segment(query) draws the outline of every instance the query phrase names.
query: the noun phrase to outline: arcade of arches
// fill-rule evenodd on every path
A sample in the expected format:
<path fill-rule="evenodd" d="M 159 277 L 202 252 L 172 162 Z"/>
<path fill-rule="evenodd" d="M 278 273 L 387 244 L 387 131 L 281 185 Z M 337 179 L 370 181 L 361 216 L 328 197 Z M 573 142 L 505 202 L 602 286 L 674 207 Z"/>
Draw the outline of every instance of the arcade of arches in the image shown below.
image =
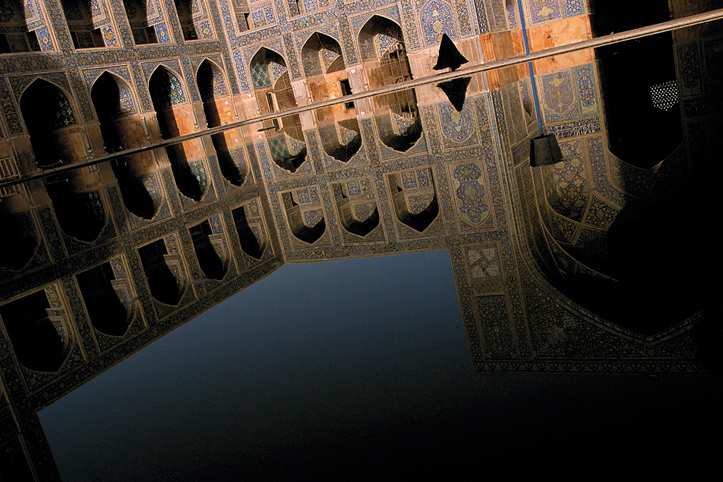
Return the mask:
<path fill-rule="evenodd" d="M 345 2 L 341 0 L 258 1 L 252 0 L 7 0 L 0 9 L 0 342 L 0 409 L 19 407 L 2 439 L 22 467 L 48 481 L 57 477 L 34 412 L 210 307 L 271 273 L 284 264 L 442 249 L 449 250 L 474 369 L 478 370 L 702 373 L 721 369 L 710 340 L 720 340 L 719 307 L 704 272 L 722 267 L 709 222 L 720 164 L 713 158 L 721 142 L 721 25 L 707 24 L 640 40 L 536 61 L 532 72 L 524 64 L 468 76 L 454 106 L 432 79 L 442 34 L 446 34 L 472 65 L 524 54 L 523 34 L 532 52 L 722 7 L 722 1 L 646 0 L 635 4 L 614 0 L 524 0 L 521 19 L 517 0 Z M 557 136 L 564 159 L 553 165 L 530 167 L 530 140 L 541 132 Z M 421 86 L 367 97 L 355 95 L 426 77 L 431 81 Z M 286 111 L 336 99 L 323 107 Z"/>

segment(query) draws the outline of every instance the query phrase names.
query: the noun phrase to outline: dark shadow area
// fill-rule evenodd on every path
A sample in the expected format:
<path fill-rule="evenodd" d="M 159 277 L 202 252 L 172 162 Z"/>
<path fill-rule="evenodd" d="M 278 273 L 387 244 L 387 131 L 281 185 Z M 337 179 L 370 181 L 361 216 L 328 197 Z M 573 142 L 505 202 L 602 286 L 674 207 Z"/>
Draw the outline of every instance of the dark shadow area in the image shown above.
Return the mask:
<path fill-rule="evenodd" d="M 288 192 L 282 194 L 283 204 L 292 234 L 298 239 L 307 243 L 312 244 L 318 240 L 325 233 L 326 224 L 323 215 L 318 215 L 312 226 L 307 225 L 313 223 L 306 220 L 307 211 L 302 210 L 301 206 L 295 197 L 294 193 Z M 315 210 L 312 208 L 313 211 L 320 211 L 320 209 Z"/>
<path fill-rule="evenodd" d="M 111 154 L 129 147 L 138 147 L 130 144 L 128 139 L 134 139 L 134 133 L 127 127 L 129 123 L 128 116 L 135 114 L 135 111 L 126 111 L 121 104 L 121 95 L 118 82 L 124 82 L 105 72 L 96 80 L 91 91 L 92 100 L 97 114 L 106 151 Z M 143 219 L 152 219 L 158 208 L 142 181 L 134 172 L 131 166 L 137 163 L 129 157 L 112 161 L 111 165 L 119 186 L 124 203 L 128 211 Z"/>
<path fill-rule="evenodd" d="M 682 142 L 682 133 L 672 34 L 666 33 L 596 49 L 600 71 L 609 147 L 610 151 L 619 158 L 639 168 L 651 168 L 669 156 Z M 667 21 L 670 17 L 667 0 L 643 0 L 630 3 L 624 0 L 595 0 L 592 20 L 593 32 L 598 36 Z"/>
<path fill-rule="evenodd" d="M 421 120 L 417 115 L 414 119 L 414 122 L 410 125 L 400 134 L 396 134 L 392 122 L 391 116 L 381 116 L 377 118 L 377 125 L 379 129 L 380 138 L 385 145 L 398 152 L 405 152 L 415 145 L 421 136 L 422 128 Z"/>
<path fill-rule="evenodd" d="M 67 97 L 56 86 L 42 79 L 37 79 L 23 93 L 20 100 L 20 106 L 24 122 L 26 126 L 37 165 L 41 168 L 45 168 L 69 163 L 71 159 L 64 155 L 64 149 L 59 144 L 60 136 L 56 132 L 76 123 L 74 112 Z"/>
<path fill-rule="evenodd" d="M 105 47 L 105 43 L 101 29 L 95 27 L 93 20 L 93 14 L 90 0 L 60 0 L 65 15 L 66 23 L 70 31 L 71 38 L 76 49 L 100 48 Z"/>
<path fill-rule="evenodd" d="M 124 204 L 128 211 L 143 219 L 151 220 L 157 212 L 158 206 L 141 179 L 134 175 L 129 168 L 127 158 L 120 158 L 120 159 L 112 161 L 111 165 L 119 186 Z"/>
<path fill-rule="evenodd" d="M 46 189 L 51 199 L 60 227 L 66 234 L 79 240 L 90 243 L 96 240 L 105 226 L 106 222 L 106 215 L 100 195 L 100 191 L 96 190 L 85 192 L 75 192 L 71 184 L 73 182 L 72 173 L 46 178 Z"/>
<path fill-rule="evenodd" d="M 64 362 L 67 355 L 69 340 L 69 335 L 64 323 L 58 318 L 52 319 L 50 306 L 45 292 L 41 290 L 0 307 L 0 312 L 18 360 L 24 367 L 35 371 L 53 372 L 58 370 Z"/>
<path fill-rule="evenodd" d="M 203 103 L 204 111 L 208 127 L 210 128 L 223 126 L 223 122 L 216 102 L 216 96 L 214 90 L 214 77 L 222 74 L 213 70 L 219 68 L 211 64 L 208 60 L 204 60 L 199 69 L 197 75 L 197 83 Z M 211 135 L 212 143 L 216 152 L 219 165 L 222 175 L 232 184 L 236 186 L 242 185 L 246 177 L 239 167 L 230 151 L 226 137 L 223 133 Z"/>
<path fill-rule="evenodd" d="M 34 30 L 28 30 L 28 23 L 26 18 L 24 2 L 19 0 L 3 0 L 2 13 L 0 17 L 0 54 L 6 53 L 35 52 L 41 51 L 41 49 L 37 34 Z"/>
<path fill-rule="evenodd" d="M 130 325 L 132 311 L 134 302 L 130 297 L 129 286 L 115 279 L 110 263 L 105 263 L 100 266 L 84 272 L 77 275 L 78 284 L 89 316 L 92 324 L 101 333 L 112 336 L 123 336 Z M 124 294 L 130 299 L 121 299 Z"/>
<path fill-rule="evenodd" d="M 432 197 L 423 209 L 410 209 L 409 202 L 402 181 L 399 175 L 396 174 L 389 177 L 389 182 L 395 213 L 398 220 L 409 227 L 421 233 L 428 228 L 437 217 L 439 213 L 439 206 L 436 193 L 432 184 L 430 188 L 425 189 L 423 192 L 432 194 Z"/>
<path fill-rule="evenodd" d="M 266 241 L 263 235 L 262 227 L 259 220 L 253 227 L 250 223 L 246 213 L 246 207 L 240 207 L 232 210 L 232 214 L 240 243 L 243 251 L 250 256 L 258 260 L 260 260 L 266 247 Z M 256 227 L 256 231 L 252 228 Z"/>
<path fill-rule="evenodd" d="M 39 242 L 35 229 L 35 224 L 29 211 L 19 212 L 8 212 L 3 208 L 8 202 L 4 199 L 0 206 L 0 226 L 2 226 L 2 234 L 0 234 L 0 268 L 11 269 L 9 270 L 20 271 L 30 262 L 39 246 Z"/>
<path fill-rule="evenodd" d="M 169 265 L 169 260 L 173 259 L 168 254 L 167 250 L 163 240 L 159 240 L 138 249 L 151 293 L 156 300 L 167 305 L 176 305 L 180 301 L 184 288 L 182 268 L 180 265 L 180 260 L 173 260 L 176 268 L 174 272 Z"/>
<path fill-rule="evenodd" d="M 161 66 L 152 76 L 149 83 L 149 87 L 161 134 L 163 139 L 171 139 L 180 135 L 175 113 L 173 107 L 177 91 L 181 88 L 180 83 L 174 75 Z M 191 169 L 183 145 L 166 146 L 166 150 L 179 191 L 188 198 L 198 201 L 204 196 L 203 188 Z"/>
<path fill-rule="evenodd" d="M 189 228 L 192 239 L 195 252 L 202 271 L 207 278 L 215 280 L 221 280 L 225 276 L 227 269 L 224 260 L 219 256 L 219 252 L 222 248 L 222 245 L 216 244 L 212 241 L 213 237 L 222 236 L 214 234 L 208 221 L 205 221 L 200 224 Z"/>
<path fill-rule="evenodd" d="M 365 237 L 366 236 L 379 225 L 379 215 L 378 208 L 375 208 L 371 215 L 363 221 L 359 221 L 353 218 L 345 219 L 343 222 L 345 229 L 350 232 L 361 237 Z"/>
<path fill-rule="evenodd" d="M 193 10 L 193 2 L 190 0 L 174 0 L 174 1 L 178 15 L 178 19 L 180 23 L 184 38 L 187 41 L 199 39 L 192 14 Z"/>
<path fill-rule="evenodd" d="M 124 8 L 131 28 L 134 41 L 137 45 L 158 43 L 158 39 L 154 26 L 149 25 L 147 13 L 147 0 L 123 0 Z"/>

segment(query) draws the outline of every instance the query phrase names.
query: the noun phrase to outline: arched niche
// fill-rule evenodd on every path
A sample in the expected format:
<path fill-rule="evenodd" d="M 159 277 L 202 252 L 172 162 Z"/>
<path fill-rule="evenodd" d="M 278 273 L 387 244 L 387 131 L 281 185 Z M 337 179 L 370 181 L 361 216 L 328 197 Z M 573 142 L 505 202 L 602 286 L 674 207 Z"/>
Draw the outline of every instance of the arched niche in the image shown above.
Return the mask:
<path fill-rule="evenodd" d="M 93 174 L 84 169 L 45 178 L 46 189 L 51 200 L 60 227 L 65 234 L 76 239 L 87 243 L 91 243 L 97 240 L 107 223 L 107 215 L 101 193 Z"/>
<path fill-rule="evenodd" d="M 345 182 L 333 185 L 332 189 L 337 210 L 341 223 L 345 230 L 360 237 L 365 237 L 369 234 L 379 225 L 380 217 L 370 180 L 366 179 Z"/>
<path fill-rule="evenodd" d="M 0 236 L 0 269 L 6 269 L 16 271 L 21 271 L 35 255 L 40 243 L 36 226 L 31 211 L 31 205 L 22 193 L 9 193 L 0 197 L 0 225 L 2 229 Z"/>
<path fill-rule="evenodd" d="M 134 41 L 137 45 L 158 43 L 159 40 L 158 35 L 157 26 L 159 22 L 153 20 L 159 15 L 153 15 L 152 10 L 149 10 L 149 2 L 154 2 L 154 0 L 123 0 L 124 7 L 133 35 Z"/>
<path fill-rule="evenodd" d="M 91 322 L 96 330 L 106 335 L 119 337 L 125 335 L 133 320 L 138 307 L 131 283 L 127 276 L 127 271 L 121 259 L 117 258 L 99 266 L 80 273 L 76 276 L 83 300 Z"/>
<path fill-rule="evenodd" d="M 105 71 L 95 82 L 91 90 L 91 96 L 97 114 L 106 151 L 110 153 L 141 146 L 146 138 L 141 125 L 132 88 L 122 79 Z M 144 177 L 155 176 L 152 158 L 148 152 L 124 157 L 111 162 L 114 174 L 117 179 L 124 203 L 129 212 L 143 219 L 152 219 L 162 204 L 162 197 L 157 193 L 151 194 L 144 183 Z"/>
<path fill-rule="evenodd" d="M 351 86 L 340 46 L 336 40 L 326 35 L 319 33 L 313 33 L 302 48 L 302 60 L 313 103 L 351 94 Z M 362 141 L 354 103 L 349 102 L 315 110 L 322 148 L 328 155 L 342 162 L 348 162 L 361 148 Z"/>
<path fill-rule="evenodd" d="M 20 99 L 21 111 L 27 128 L 36 162 L 40 168 L 53 167 L 62 164 L 81 162 L 85 159 L 84 140 L 77 124 L 75 112 L 69 98 L 60 88 L 42 79 L 36 79 L 23 93 Z M 106 223 L 106 212 L 99 188 L 98 181 L 93 173 L 86 169 L 79 169 L 61 175 L 45 178 L 45 184 L 61 228 L 66 234 L 84 242 L 91 242 L 97 239 Z"/>
<path fill-rule="evenodd" d="M 231 7 L 237 30 L 240 33 L 249 30 L 252 26 L 250 19 L 250 9 L 248 4 L 248 0 L 230 0 Z"/>
<path fill-rule="evenodd" d="M 420 233 L 425 231 L 439 215 L 439 207 L 432 170 L 425 168 L 414 170 L 406 171 L 389 175 L 388 180 L 395 213 L 398 220 L 407 226 Z"/>
<path fill-rule="evenodd" d="M 218 217 L 217 216 L 213 225 L 207 219 L 200 223 L 189 228 L 196 256 L 202 271 L 206 279 L 213 280 L 219 280 L 223 279 L 228 270 L 229 262 L 229 257 L 228 248 L 223 230 Z"/>
<path fill-rule="evenodd" d="M 66 23 L 69 29 L 71 38 L 76 49 L 99 48 L 106 47 L 104 36 L 97 18 L 94 18 L 91 0 L 60 0 L 65 15 Z"/>
<path fill-rule="evenodd" d="M 185 41 L 190 41 L 200 39 L 206 39 L 213 38 L 211 27 L 203 0 L 174 0 L 178 17 Z"/>
<path fill-rule="evenodd" d="M 265 115 L 290 109 L 297 106 L 287 67 L 284 60 L 278 53 L 262 47 L 254 56 L 251 61 L 250 66 L 255 92 L 261 115 Z M 281 168 L 293 173 L 306 161 L 307 149 L 299 115 L 281 117 L 266 122 L 263 127 L 274 163 Z"/>
<path fill-rule="evenodd" d="M 184 262 L 175 239 L 167 237 L 148 244 L 139 248 L 138 250 L 151 294 L 155 300 L 167 305 L 178 305 L 187 287 L 188 281 Z"/>
<path fill-rule="evenodd" d="M 600 70 L 609 151 L 623 161 L 641 168 L 651 168 L 667 158 L 680 146 L 683 136 L 672 33 L 664 33 L 596 49 L 598 64 Z M 645 26 L 669 20 L 670 12 L 667 0 L 643 0 L 635 2 L 626 2 L 622 0 L 594 0 L 593 5 L 595 14 L 591 16 L 593 29 L 597 36 Z"/>
<path fill-rule="evenodd" d="M 78 134 L 76 115 L 70 100 L 64 91 L 48 81 L 41 79 L 35 79 L 23 92 L 20 98 L 20 108 L 30 138 L 30 142 L 37 165 L 42 168 L 66 164 L 83 158 L 84 152 L 75 147 Z"/>
<path fill-rule="evenodd" d="M 201 64 L 197 72 L 197 83 L 203 103 L 204 111 L 209 128 L 218 127 L 232 122 L 237 121 L 233 99 L 225 77 L 220 67 L 206 59 Z M 232 184 L 236 186 L 241 186 L 245 180 L 248 173 L 241 134 L 238 129 L 232 129 L 210 136 L 218 159 L 221 174 Z"/>
<path fill-rule="evenodd" d="M 262 258 L 267 246 L 268 241 L 257 200 L 250 203 L 232 210 L 232 214 L 238 237 L 242 250 L 248 255 L 258 260 Z"/>
<path fill-rule="evenodd" d="M 164 139 L 169 139 L 194 132 L 194 126 L 192 121 L 195 117 L 191 106 L 187 100 L 185 91 L 180 80 L 177 75 L 161 65 L 155 71 L 149 80 L 149 88 L 161 134 Z M 166 147 L 166 151 L 171 164 L 176 184 L 180 192 L 185 196 L 196 201 L 200 201 L 206 193 L 208 186 L 208 177 L 205 167 L 204 154 L 200 140 L 195 139 Z"/>
<path fill-rule="evenodd" d="M 66 314 L 58 293 L 57 287 L 52 285 L 45 288 L 17 299 L 0 307 L 0 316 L 5 326 L 18 362 L 27 369 L 45 372 L 55 372 L 59 370 L 67 358 L 73 341 Z"/>
<path fill-rule="evenodd" d="M 315 187 L 290 192 L 282 193 L 282 202 L 288 223 L 292 234 L 298 239 L 308 244 L 312 244 L 321 238 L 325 231 L 326 225 L 323 211 Z"/>
<path fill-rule="evenodd" d="M 377 88 L 410 80 L 412 76 L 401 27 L 393 21 L 375 14 L 363 26 L 359 34 L 359 42 L 364 68 L 368 76 L 370 89 Z M 406 152 L 421 138 L 422 128 L 415 91 L 409 90 L 374 97 L 373 102 L 379 138 L 387 146 L 399 152 Z"/>
<path fill-rule="evenodd" d="M 26 19 L 25 4 L 22 0 L 3 0 L 2 9 L 2 15 L 0 15 L 0 54 L 5 53 L 36 52 L 42 50 L 36 31 L 28 29 L 28 21 L 33 19 Z"/>

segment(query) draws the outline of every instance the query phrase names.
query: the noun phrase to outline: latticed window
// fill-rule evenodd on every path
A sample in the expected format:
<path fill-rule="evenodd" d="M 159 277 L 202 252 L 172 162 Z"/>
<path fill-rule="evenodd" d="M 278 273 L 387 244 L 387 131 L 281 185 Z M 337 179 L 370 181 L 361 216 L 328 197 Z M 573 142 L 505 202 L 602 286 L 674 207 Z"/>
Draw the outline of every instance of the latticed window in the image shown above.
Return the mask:
<path fill-rule="evenodd" d="M 398 42 L 390 47 L 386 53 L 382 57 L 380 61 L 384 85 L 388 85 L 412 79 L 405 47 L 401 42 Z"/>
<path fill-rule="evenodd" d="M 663 111 L 667 111 L 674 107 L 678 102 L 678 91 L 677 82 L 673 80 L 655 85 L 650 86 L 651 99 L 654 107 Z"/>

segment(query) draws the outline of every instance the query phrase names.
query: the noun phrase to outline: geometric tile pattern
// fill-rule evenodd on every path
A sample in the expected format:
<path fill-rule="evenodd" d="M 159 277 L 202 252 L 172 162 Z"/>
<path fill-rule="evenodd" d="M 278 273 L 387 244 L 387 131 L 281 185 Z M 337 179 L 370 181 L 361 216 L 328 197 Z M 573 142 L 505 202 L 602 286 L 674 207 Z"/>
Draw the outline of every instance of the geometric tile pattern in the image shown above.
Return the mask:
<path fill-rule="evenodd" d="M 466 249 L 466 263 L 469 268 L 470 278 L 477 279 L 485 280 L 498 278 L 502 276 L 502 270 L 499 258 L 499 253 L 496 247 L 492 246 L 481 246 L 477 247 L 471 247 Z"/>
<path fill-rule="evenodd" d="M 546 123 L 553 123 L 577 119 L 580 117 L 579 106 L 575 94 L 575 85 L 573 80 L 571 71 L 567 70 L 541 75 L 543 109 Z"/>
<path fill-rule="evenodd" d="M 470 162 L 456 166 L 452 172 L 453 182 L 458 209 L 461 219 L 471 225 L 480 225 L 489 215 L 489 209 L 486 198 L 487 197 L 482 174 L 482 164 L 478 162 Z"/>
<path fill-rule="evenodd" d="M 586 13 L 585 0 L 563 0 L 565 12 L 565 17 L 571 17 L 579 15 Z"/>
<path fill-rule="evenodd" d="M 584 118 L 594 116 L 599 114 L 599 110 L 597 100 L 597 92 L 595 80 L 594 63 L 574 67 L 574 70 L 582 116 Z"/>

